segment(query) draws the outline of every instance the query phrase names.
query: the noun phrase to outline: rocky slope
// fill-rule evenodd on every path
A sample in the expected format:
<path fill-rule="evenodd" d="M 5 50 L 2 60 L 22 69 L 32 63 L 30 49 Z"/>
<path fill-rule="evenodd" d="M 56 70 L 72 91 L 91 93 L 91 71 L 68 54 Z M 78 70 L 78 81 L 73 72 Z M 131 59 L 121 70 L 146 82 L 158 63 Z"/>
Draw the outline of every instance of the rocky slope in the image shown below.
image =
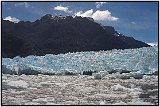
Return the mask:
<path fill-rule="evenodd" d="M 143 42 L 136 40 L 133 38 L 124 36 L 119 34 L 113 27 L 107 26 L 102 26 L 94 21 L 93 19 L 89 18 L 76 17 L 68 16 L 65 17 L 61 16 L 53 16 L 49 14 L 48 14 L 44 16 L 39 20 L 34 21 L 36 22 L 22 21 L 18 22 L 20 23 L 15 23 L 8 21 L 2 19 L 2 56 L 5 57 L 12 57 L 10 58 L 20 55 L 18 56 L 38 55 L 55 54 L 71 52 L 84 51 L 97 51 L 101 50 L 122 49 L 135 48 L 144 47 L 148 47 L 149 45 Z"/>

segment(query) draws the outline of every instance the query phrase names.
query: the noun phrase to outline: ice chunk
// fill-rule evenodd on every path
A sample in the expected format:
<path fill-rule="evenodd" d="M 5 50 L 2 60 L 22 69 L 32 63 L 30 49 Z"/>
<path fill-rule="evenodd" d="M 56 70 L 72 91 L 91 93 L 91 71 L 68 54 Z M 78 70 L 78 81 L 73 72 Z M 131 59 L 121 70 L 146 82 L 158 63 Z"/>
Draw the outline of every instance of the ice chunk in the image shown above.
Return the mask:
<path fill-rule="evenodd" d="M 47 98 L 37 98 L 39 99 L 34 99 L 31 101 L 36 102 L 41 102 L 42 101 L 47 102 Z"/>
<path fill-rule="evenodd" d="M 102 79 L 102 75 L 98 73 L 99 74 L 97 74 L 93 77 L 98 80 Z"/>
<path fill-rule="evenodd" d="M 121 101 L 113 104 L 111 105 L 128 105 L 124 102 Z"/>
<path fill-rule="evenodd" d="M 95 79 L 101 79 L 107 75 L 110 74 L 106 71 L 101 71 L 99 72 L 94 74 Z"/>
<path fill-rule="evenodd" d="M 11 81 L 7 83 L 7 85 L 14 86 L 14 87 L 18 87 L 27 88 L 28 87 L 28 83 L 24 81 L 20 80 L 16 81 Z"/>
<path fill-rule="evenodd" d="M 153 104 L 149 102 L 145 102 L 141 100 L 138 98 L 136 99 L 132 99 L 132 101 L 127 103 L 127 105 L 153 105 Z"/>
<path fill-rule="evenodd" d="M 106 104 L 105 101 L 100 101 L 100 105 L 105 105 Z"/>
<path fill-rule="evenodd" d="M 119 84 L 111 86 L 111 90 L 116 91 L 129 91 L 130 89 L 120 85 L 121 84 Z"/>
<path fill-rule="evenodd" d="M 129 73 L 117 75 L 117 78 L 122 79 L 129 79 L 133 77 L 135 79 L 142 79 L 143 77 L 144 76 L 140 73 L 135 72 L 137 73 L 135 73 L 134 71 L 133 73 Z"/>
<path fill-rule="evenodd" d="M 16 72 L 11 70 L 7 68 L 6 69 L 6 65 L 2 65 L 2 73 L 5 74 L 16 74 Z"/>
<path fill-rule="evenodd" d="M 34 102 L 29 102 L 25 103 L 25 105 L 40 105 L 40 103 Z"/>
<path fill-rule="evenodd" d="M 47 101 L 46 105 L 58 105 L 56 103 L 48 102 Z"/>

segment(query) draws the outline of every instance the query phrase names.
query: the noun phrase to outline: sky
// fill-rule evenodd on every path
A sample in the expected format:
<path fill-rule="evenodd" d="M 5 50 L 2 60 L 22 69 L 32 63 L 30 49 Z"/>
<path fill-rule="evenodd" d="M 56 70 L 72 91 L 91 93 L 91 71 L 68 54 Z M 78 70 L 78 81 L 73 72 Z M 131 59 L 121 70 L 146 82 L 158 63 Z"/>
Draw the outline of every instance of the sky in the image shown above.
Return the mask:
<path fill-rule="evenodd" d="M 113 26 L 118 32 L 123 34 L 126 36 L 134 37 L 135 39 L 148 43 L 158 43 L 158 2 L 2 2 L 2 17 L 4 20 L 8 20 L 12 21 L 16 23 L 20 21 L 30 21 L 32 22 L 38 19 L 39 19 L 46 14 L 51 14 L 54 16 L 60 15 L 65 16 L 73 16 L 90 17 L 94 19 L 96 23 L 101 23 L 101 25 L 106 26 Z"/>

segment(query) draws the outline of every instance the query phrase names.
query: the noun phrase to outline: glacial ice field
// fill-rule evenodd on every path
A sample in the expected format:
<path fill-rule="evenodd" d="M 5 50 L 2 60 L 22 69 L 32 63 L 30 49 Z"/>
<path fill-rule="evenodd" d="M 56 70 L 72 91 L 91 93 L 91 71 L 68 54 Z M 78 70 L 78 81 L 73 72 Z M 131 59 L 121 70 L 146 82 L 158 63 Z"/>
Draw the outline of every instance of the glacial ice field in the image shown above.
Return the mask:
<path fill-rule="evenodd" d="M 158 48 L 159 47 L 156 46 L 152 47 L 146 47 L 134 49 L 130 49 L 120 50 L 115 49 L 108 51 L 100 51 L 96 52 L 92 51 L 86 52 L 80 52 L 61 54 L 56 55 L 50 54 L 48 54 L 44 56 L 35 56 L 31 55 L 24 58 L 17 56 L 12 59 L 10 58 L 2 58 L 2 65 L 6 67 L 9 71 L 10 72 L 14 72 L 18 69 L 22 70 L 23 72 L 27 72 L 27 69 L 29 69 L 33 72 L 37 71 L 40 73 L 49 73 L 47 74 L 54 73 L 62 73 L 66 71 L 74 73 L 81 73 L 84 71 L 108 71 L 108 72 L 112 70 L 123 70 L 136 71 L 140 73 L 147 73 L 145 74 L 152 73 L 159 70 L 158 69 Z"/>

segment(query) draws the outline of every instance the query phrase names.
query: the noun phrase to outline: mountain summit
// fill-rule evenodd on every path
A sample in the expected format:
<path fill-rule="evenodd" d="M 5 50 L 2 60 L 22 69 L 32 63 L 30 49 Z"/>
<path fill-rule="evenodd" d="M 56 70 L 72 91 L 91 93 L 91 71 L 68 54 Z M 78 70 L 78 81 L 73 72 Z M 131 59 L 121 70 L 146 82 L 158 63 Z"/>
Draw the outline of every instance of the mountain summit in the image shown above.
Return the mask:
<path fill-rule="evenodd" d="M 12 57 L 19 56 L 38 55 L 55 54 L 71 52 L 84 51 L 97 51 L 101 50 L 122 49 L 136 48 L 145 47 L 149 47 L 149 45 L 143 42 L 136 40 L 135 39 L 131 37 L 127 37 L 122 34 L 118 33 L 113 27 L 109 26 L 103 26 L 97 23 L 91 18 L 84 17 L 84 18 L 76 16 L 77 17 L 67 16 L 53 16 L 49 14 L 48 14 L 44 16 L 39 20 L 34 21 L 36 22 L 22 21 L 18 22 L 20 23 L 15 23 L 5 20 L 2 19 L 2 57 L 9 57 L 14 58 Z"/>

